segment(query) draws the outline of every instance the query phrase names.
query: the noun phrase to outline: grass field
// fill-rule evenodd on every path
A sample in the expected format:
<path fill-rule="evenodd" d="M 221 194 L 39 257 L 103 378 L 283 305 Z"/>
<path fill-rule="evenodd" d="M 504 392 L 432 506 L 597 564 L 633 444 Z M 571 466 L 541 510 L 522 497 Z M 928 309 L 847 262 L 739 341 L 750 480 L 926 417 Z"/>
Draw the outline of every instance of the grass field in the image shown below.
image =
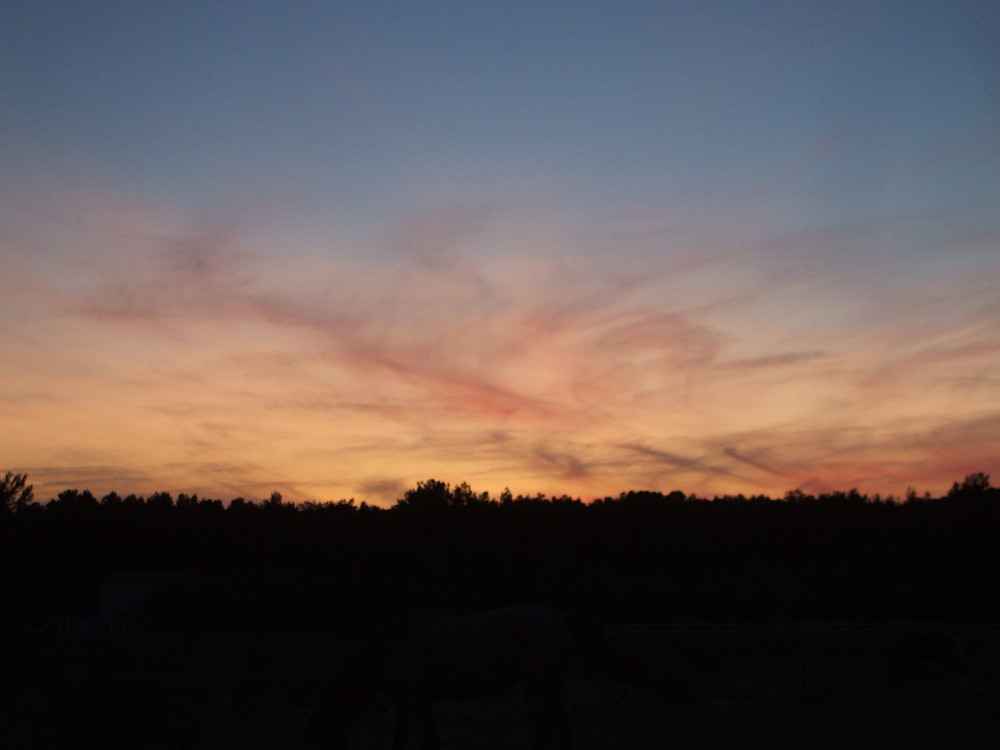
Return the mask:
<path fill-rule="evenodd" d="M 883 750 L 928 748 L 995 749 L 1000 747 L 1000 684 L 995 637 L 963 640 L 974 674 L 962 677 L 929 673 L 894 688 L 886 678 L 885 659 L 890 645 L 884 639 L 847 637 L 621 637 L 615 645 L 619 653 L 669 681 L 687 683 L 691 699 L 678 705 L 659 694 L 605 680 L 585 664 L 569 680 L 566 698 L 577 750 L 663 748 L 692 749 L 839 748 Z M 7 674 L 2 712 L 4 748 L 217 748 L 221 750 L 305 750 L 302 734 L 313 701 L 342 655 L 344 646 L 316 638 L 233 638 L 205 636 L 23 644 L 15 668 Z M 530 747 L 527 718 L 517 688 L 484 701 L 439 705 L 435 713 L 446 750 L 517 750 Z M 385 701 L 376 701 L 359 716 L 353 750 L 390 748 L 392 710 Z"/>

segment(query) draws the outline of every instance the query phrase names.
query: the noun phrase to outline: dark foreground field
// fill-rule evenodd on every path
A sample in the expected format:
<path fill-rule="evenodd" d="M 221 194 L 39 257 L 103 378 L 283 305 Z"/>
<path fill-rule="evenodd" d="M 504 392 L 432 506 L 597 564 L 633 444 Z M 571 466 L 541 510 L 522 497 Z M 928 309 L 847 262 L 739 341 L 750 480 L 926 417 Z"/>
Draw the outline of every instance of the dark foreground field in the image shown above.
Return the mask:
<path fill-rule="evenodd" d="M 572 677 L 566 693 L 578 750 L 632 748 L 873 748 L 1000 748 L 1000 688 L 997 635 L 964 637 L 962 641 L 975 673 L 965 678 L 929 672 L 893 687 L 885 669 L 892 640 L 888 636 L 794 634 L 721 636 L 616 636 L 613 645 L 623 657 L 637 660 L 663 681 L 690 687 L 690 700 L 679 705 L 656 693 L 608 681 L 583 663 Z M 318 638 L 134 637 L 126 639 L 19 643 L 3 688 L 4 748 L 206 748 L 260 750 L 300 750 L 311 704 L 343 654 L 345 645 Z M 440 705 L 436 712 L 446 750 L 516 750 L 529 747 L 527 720 L 517 689 L 478 703 Z M 353 748 L 390 748 L 391 710 L 378 699 L 360 717 Z"/>
<path fill-rule="evenodd" d="M 1000 621 L 1000 493 L 983 473 L 968 476 L 939 499 L 910 492 L 902 500 L 863 496 L 854 490 L 814 496 L 793 490 L 780 500 L 763 497 L 700 498 L 679 493 L 633 492 L 588 503 L 566 497 L 492 497 L 434 480 L 420 483 L 389 510 L 352 502 L 286 504 L 277 493 L 261 503 L 158 493 L 147 498 L 68 490 L 41 506 L 23 493 L 0 498 L 0 748 L 300 750 L 312 706 L 355 640 L 406 612 L 469 613 L 525 601 L 551 606 L 589 622 L 751 622 L 958 623 L 972 673 L 963 677 L 931 672 L 894 684 L 889 666 L 894 636 L 887 631 L 697 633 L 615 635 L 617 654 L 661 682 L 690 688 L 685 704 L 605 680 L 587 663 L 573 672 L 567 692 L 578 748 L 1000 748 L 1000 631 L 971 633 L 974 623 Z M 526 748 L 528 727 L 514 692 L 482 703 L 439 707 L 441 734 L 450 750 Z M 355 748 L 388 748 L 391 728 L 388 707 L 376 702 L 358 718 Z M 56 640 L 91 622 L 113 637 Z M 9 475 L 8 490 L 25 479 Z"/>

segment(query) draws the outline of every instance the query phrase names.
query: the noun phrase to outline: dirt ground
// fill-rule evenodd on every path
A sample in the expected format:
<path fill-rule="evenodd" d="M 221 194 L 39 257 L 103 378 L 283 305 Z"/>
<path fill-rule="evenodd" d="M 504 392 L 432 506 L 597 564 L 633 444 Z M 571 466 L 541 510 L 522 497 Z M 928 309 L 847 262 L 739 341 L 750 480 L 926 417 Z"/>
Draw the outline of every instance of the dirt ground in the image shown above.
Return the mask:
<path fill-rule="evenodd" d="M 1000 746 L 1000 648 L 991 639 L 965 642 L 974 673 L 960 676 L 936 668 L 896 685 L 886 677 L 887 642 L 852 639 L 633 640 L 618 644 L 622 657 L 641 662 L 652 674 L 687 688 L 687 700 L 679 703 L 659 693 L 605 680 L 594 668 L 583 666 L 567 684 L 566 704 L 573 722 L 575 750 L 709 749 L 910 750 L 997 750 Z M 88 748 L 154 750 L 180 747 L 210 750 L 307 750 L 303 736 L 313 703 L 335 669 L 344 648 L 320 640 L 140 638 L 132 642 L 48 644 L 24 662 L 22 674 L 8 675 L 8 694 L 0 711 L 5 748 Z M 438 705 L 435 714 L 445 750 L 521 750 L 531 747 L 527 717 L 520 691 L 516 688 L 484 701 Z M 359 717 L 350 750 L 387 750 L 391 747 L 392 711 L 385 700 L 375 700 Z"/>
<path fill-rule="evenodd" d="M 618 653 L 668 684 L 684 687 L 688 698 L 680 703 L 662 694 L 606 680 L 584 667 L 567 685 L 566 704 L 573 721 L 575 750 L 661 749 L 808 750 L 997 750 L 1000 746 L 1000 649 L 995 636 L 962 639 L 973 673 L 959 675 L 940 662 L 915 665 L 914 675 L 898 683 L 890 678 L 887 668 L 893 637 L 821 636 L 738 636 L 678 638 L 632 637 L 615 644 Z M 532 746 L 521 693 L 515 689 L 484 702 L 438 705 L 435 713 L 445 748 L 452 750 L 517 750 Z M 391 710 L 384 704 L 365 717 L 355 738 L 357 750 L 391 747 Z"/>
<path fill-rule="evenodd" d="M 573 721 L 575 750 L 660 749 L 788 750 L 807 748 L 814 750 L 906 750 L 954 748 L 968 750 L 996 750 L 1000 745 L 1000 692 L 995 684 L 968 683 L 961 685 L 914 684 L 897 691 L 848 684 L 811 687 L 776 678 L 747 679 L 724 683 L 708 677 L 695 686 L 699 694 L 689 705 L 671 705 L 658 695 L 596 679 L 574 680 L 567 689 L 567 705 Z M 512 692 L 478 703 L 440 705 L 435 711 L 444 747 L 456 750 L 517 750 L 531 747 L 527 721 L 520 694 Z M 354 740 L 357 750 L 391 747 L 391 711 L 387 709 L 377 716 L 367 717 Z"/>

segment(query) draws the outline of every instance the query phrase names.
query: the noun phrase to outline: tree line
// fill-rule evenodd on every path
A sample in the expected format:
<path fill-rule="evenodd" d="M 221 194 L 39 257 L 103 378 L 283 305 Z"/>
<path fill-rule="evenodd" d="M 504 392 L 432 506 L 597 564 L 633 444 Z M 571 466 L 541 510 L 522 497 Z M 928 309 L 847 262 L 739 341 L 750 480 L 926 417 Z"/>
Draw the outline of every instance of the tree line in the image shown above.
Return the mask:
<path fill-rule="evenodd" d="M 117 572 L 171 572 L 173 582 L 154 593 L 136 615 L 145 627 L 172 630 L 260 631 L 361 630 L 408 610 L 468 611 L 530 600 L 610 621 L 1000 620 L 1000 493 L 983 473 L 968 475 L 939 498 L 910 491 L 902 498 L 868 496 L 855 490 L 814 495 L 795 490 L 781 498 L 734 496 L 703 498 L 678 492 L 627 492 L 588 503 L 566 496 L 499 496 L 431 479 L 417 484 L 388 509 L 350 500 L 290 504 L 277 493 L 262 501 L 208 499 L 185 493 L 94 497 L 88 490 L 66 490 L 44 503 L 36 502 L 26 476 L 8 472 L 0 482 L 0 578 L 5 628 L 23 628 L 98 609 L 102 582 Z"/>

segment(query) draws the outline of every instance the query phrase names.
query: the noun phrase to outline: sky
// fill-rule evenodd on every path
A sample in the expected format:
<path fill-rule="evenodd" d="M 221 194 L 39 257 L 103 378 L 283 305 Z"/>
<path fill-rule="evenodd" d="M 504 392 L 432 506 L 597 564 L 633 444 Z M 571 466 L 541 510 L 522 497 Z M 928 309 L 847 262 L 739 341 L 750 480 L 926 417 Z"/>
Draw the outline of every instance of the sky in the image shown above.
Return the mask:
<path fill-rule="evenodd" d="M 422 479 L 468 483 L 477 491 L 600 497 L 641 489 L 710 495 L 845 490 L 901 495 L 910 487 L 937 494 L 973 471 L 1000 477 L 1000 11 L 988 2 L 485 2 L 37 1 L 0 4 L 0 470 L 26 472 L 42 502 L 66 488 L 145 494 L 155 491 L 256 499 L 276 490 L 292 501 L 345 499 L 388 505 Z"/>

